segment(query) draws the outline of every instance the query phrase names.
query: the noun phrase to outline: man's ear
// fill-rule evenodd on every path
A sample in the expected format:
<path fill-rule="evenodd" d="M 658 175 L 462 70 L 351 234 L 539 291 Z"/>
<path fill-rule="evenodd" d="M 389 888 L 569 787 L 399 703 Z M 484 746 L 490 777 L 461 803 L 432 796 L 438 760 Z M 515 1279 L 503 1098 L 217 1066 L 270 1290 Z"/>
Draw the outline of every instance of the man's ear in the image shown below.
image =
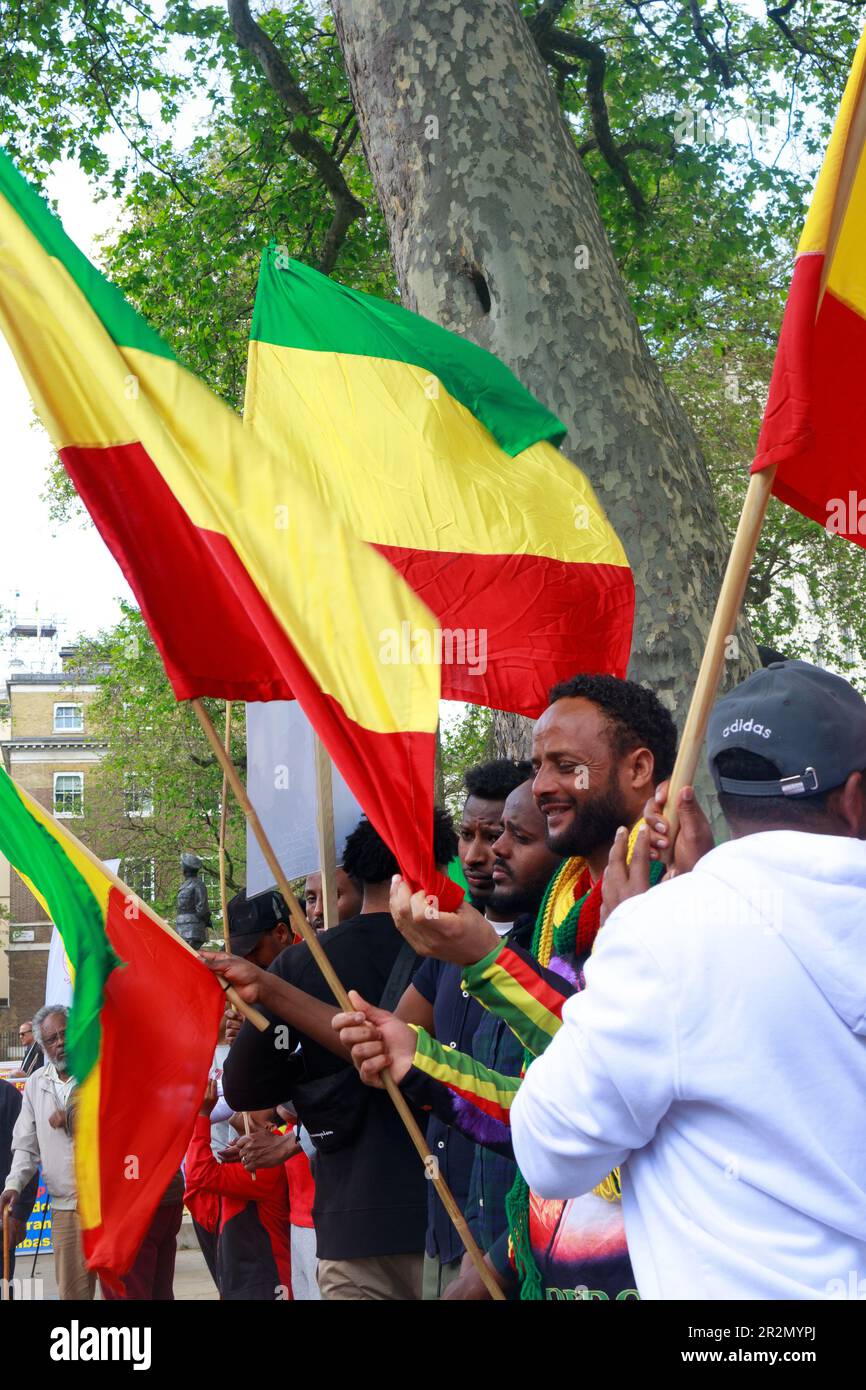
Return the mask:
<path fill-rule="evenodd" d="M 649 793 L 654 789 L 654 756 L 649 749 L 641 747 L 633 750 L 629 755 L 632 790 Z"/>
<path fill-rule="evenodd" d="M 866 776 L 863 772 L 857 771 L 850 774 L 837 794 L 835 811 L 846 827 L 850 836 L 855 838 L 866 839 Z"/>

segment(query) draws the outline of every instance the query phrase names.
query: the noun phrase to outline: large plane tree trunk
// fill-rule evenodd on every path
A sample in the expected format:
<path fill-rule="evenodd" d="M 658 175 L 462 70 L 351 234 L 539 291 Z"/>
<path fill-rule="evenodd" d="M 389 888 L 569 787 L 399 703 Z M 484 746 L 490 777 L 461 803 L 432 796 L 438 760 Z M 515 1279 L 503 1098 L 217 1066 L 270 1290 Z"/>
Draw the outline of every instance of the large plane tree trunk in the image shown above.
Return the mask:
<path fill-rule="evenodd" d="M 400 292 L 407 306 L 463 334 L 499 356 L 569 428 L 563 451 L 589 475 L 626 548 L 636 579 L 637 607 L 630 675 L 654 688 L 681 722 L 691 692 L 728 548 L 695 435 L 679 403 L 668 392 L 642 338 L 599 215 L 596 198 L 528 29 L 511 0 L 332 0 L 335 17 L 366 154 L 387 223 Z M 745 632 L 727 678 L 739 678 L 758 663 L 752 640 Z M 500 748 L 512 752 L 517 744 L 513 719 L 500 721 Z"/>

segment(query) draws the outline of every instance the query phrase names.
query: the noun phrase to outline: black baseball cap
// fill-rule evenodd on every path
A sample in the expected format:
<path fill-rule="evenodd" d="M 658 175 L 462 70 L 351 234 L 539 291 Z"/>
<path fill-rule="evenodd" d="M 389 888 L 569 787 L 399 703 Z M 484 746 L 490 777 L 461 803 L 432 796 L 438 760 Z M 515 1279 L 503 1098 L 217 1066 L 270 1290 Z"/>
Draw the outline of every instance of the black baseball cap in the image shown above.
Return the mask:
<path fill-rule="evenodd" d="M 282 922 L 288 925 L 290 921 L 289 911 L 282 895 L 273 888 L 248 899 L 243 889 L 227 903 L 231 952 L 239 956 L 246 956 L 255 949 L 262 937 Z"/>
<path fill-rule="evenodd" d="M 809 797 L 842 785 L 853 771 L 866 770 L 866 701 L 844 678 L 801 660 L 780 660 L 758 670 L 716 703 L 709 720 L 707 747 L 710 768 L 717 790 L 741 796 L 757 797 L 778 796 Z M 766 781 L 747 781 L 720 776 L 715 764 L 718 755 L 729 747 L 759 754 L 779 767 L 780 778 Z"/>

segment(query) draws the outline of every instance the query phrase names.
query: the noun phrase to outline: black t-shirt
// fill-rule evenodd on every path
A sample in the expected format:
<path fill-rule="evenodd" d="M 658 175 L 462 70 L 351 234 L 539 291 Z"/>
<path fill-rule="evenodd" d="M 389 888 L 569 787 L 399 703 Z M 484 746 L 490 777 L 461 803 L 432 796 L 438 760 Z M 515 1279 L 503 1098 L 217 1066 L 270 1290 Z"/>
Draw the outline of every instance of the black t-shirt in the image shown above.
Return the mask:
<path fill-rule="evenodd" d="M 366 1107 L 359 1132 L 345 1147 L 315 1156 L 316 1196 L 313 1211 L 319 1259 L 346 1259 L 424 1251 L 427 1189 L 423 1165 L 390 1099 L 384 1092 L 368 1088 L 356 1077 L 355 1084 L 365 1093 Z M 347 1072 L 345 1061 L 292 1028 L 277 1047 L 274 1025 L 263 1034 L 245 1021 L 225 1061 L 223 1079 L 225 1098 L 237 1110 L 261 1109 L 290 1100 L 296 1083 Z M 335 971 L 347 989 L 357 989 L 366 1000 L 378 1004 L 403 941 L 388 913 L 371 913 L 352 918 L 319 937 Z M 306 945 L 302 943 L 286 948 L 269 968 L 274 974 L 311 995 L 333 1005 L 333 995 Z M 285 1023 L 264 1009 L 272 1024 L 285 1029 Z"/>

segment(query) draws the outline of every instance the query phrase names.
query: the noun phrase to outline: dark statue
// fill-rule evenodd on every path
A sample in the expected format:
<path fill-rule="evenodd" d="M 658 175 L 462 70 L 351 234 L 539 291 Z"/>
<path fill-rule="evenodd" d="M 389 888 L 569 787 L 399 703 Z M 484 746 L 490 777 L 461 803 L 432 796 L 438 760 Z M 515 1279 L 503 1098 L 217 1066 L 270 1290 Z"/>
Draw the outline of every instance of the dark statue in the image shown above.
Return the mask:
<path fill-rule="evenodd" d="M 184 879 L 178 892 L 176 927 L 179 935 L 194 949 L 200 949 L 209 936 L 211 927 L 211 916 L 206 885 L 198 876 L 202 865 L 200 858 L 194 854 L 184 853 L 181 857 Z"/>

